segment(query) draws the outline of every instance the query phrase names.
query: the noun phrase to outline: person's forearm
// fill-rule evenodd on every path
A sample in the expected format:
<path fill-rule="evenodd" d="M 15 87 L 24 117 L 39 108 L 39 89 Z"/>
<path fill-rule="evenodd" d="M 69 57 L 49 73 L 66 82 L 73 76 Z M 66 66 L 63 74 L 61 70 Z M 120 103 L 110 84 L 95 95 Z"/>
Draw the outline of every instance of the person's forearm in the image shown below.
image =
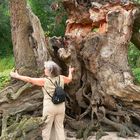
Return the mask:
<path fill-rule="evenodd" d="M 74 70 L 75 69 L 70 67 L 72 66 L 69 67 L 69 72 L 68 76 L 63 76 L 64 80 L 64 84 L 67 84 L 71 82 L 73 77 L 72 75 Z"/>
<path fill-rule="evenodd" d="M 26 76 L 19 75 L 14 78 L 16 78 L 23 81 L 32 83 L 32 81 L 30 77 Z"/>
<path fill-rule="evenodd" d="M 46 79 L 44 78 L 34 78 L 27 76 L 23 76 L 19 74 L 16 72 L 12 72 L 10 73 L 11 77 L 12 77 L 23 81 L 31 83 L 35 85 L 42 86 L 44 86 L 45 82 Z"/>

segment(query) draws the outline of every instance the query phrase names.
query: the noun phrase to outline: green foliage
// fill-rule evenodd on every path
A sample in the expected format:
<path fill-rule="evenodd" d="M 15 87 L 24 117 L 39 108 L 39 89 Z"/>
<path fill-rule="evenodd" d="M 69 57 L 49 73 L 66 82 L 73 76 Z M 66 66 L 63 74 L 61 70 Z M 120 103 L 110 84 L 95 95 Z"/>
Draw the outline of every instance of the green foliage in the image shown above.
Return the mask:
<path fill-rule="evenodd" d="M 0 61 L 0 72 L 3 72 L 8 69 L 12 69 L 14 66 L 14 60 L 13 56 L 8 56 L 4 58 L 1 58 Z"/>
<path fill-rule="evenodd" d="M 11 34 L 10 29 L 11 31 L 10 26 L 10 20 L 8 6 L 8 0 L 1 0 L 0 7 L 0 19 L 1 17 L 0 22 L 0 56 L 5 56 L 7 54 L 11 54 L 12 52 L 12 47 Z"/>
<path fill-rule="evenodd" d="M 58 10 L 51 10 L 54 9 L 50 7 L 52 7 L 52 4 L 57 4 L 57 1 L 51 0 L 39 0 L 41 1 L 35 0 L 28 0 L 28 2 L 30 5 L 34 13 L 37 15 L 41 22 L 43 29 L 47 35 L 52 36 L 62 36 L 64 35 L 65 27 L 66 15 L 64 9 L 62 7 L 57 9 Z M 59 3 L 58 5 L 60 6 L 61 4 Z"/>
<path fill-rule="evenodd" d="M 4 58 L 0 59 L 0 89 L 1 89 L 8 83 L 10 79 L 9 74 L 12 69 L 14 66 L 14 60 L 13 56 L 11 56 Z"/>
<path fill-rule="evenodd" d="M 140 4 L 140 0 L 132 0 L 135 2 Z"/>
<path fill-rule="evenodd" d="M 129 47 L 128 54 L 128 60 L 131 67 L 132 68 L 137 68 L 137 64 L 135 63 L 137 63 L 137 59 L 138 59 L 140 55 L 140 52 L 131 42 Z"/>
<path fill-rule="evenodd" d="M 99 28 L 95 28 L 91 31 L 95 32 L 98 32 Z"/>
<path fill-rule="evenodd" d="M 140 68 L 136 68 L 132 70 L 133 73 L 135 77 L 135 81 L 136 83 L 140 83 Z"/>
<path fill-rule="evenodd" d="M 11 57 L 12 53 L 12 46 L 11 35 L 10 18 L 8 7 L 8 2 L 10 1 L 6 0 L 1 0 L 0 3 L 0 18 L 1 16 L 0 23 L 0 89 L 2 89 L 9 80 L 10 79 L 9 74 L 14 65 L 14 59 L 12 55 Z"/>
<path fill-rule="evenodd" d="M 128 54 L 128 60 L 130 65 L 135 78 L 135 82 L 138 83 L 140 83 L 140 67 L 138 67 L 137 62 L 140 56 L 140 51 L 131 43 L 129 47 Z"/>
<path fill-rule="evenodd" d="M 11 70 L 5 70 L 4 72 L 0 72 L 0 90 L 8 83 L 10 79 L 9 74 Z"/>

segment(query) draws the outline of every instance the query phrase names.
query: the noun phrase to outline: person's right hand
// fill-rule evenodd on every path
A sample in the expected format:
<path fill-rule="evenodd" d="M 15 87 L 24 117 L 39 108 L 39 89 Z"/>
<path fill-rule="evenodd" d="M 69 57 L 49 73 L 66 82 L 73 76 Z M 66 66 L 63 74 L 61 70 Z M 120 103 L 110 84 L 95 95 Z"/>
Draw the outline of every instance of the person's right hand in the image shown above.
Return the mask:
<path fill-rule="evenodd" d="M 10 72 L 10 76 L 14 78 L 17 78 L 19 75 L 17 71 L 15 72 Z"/>

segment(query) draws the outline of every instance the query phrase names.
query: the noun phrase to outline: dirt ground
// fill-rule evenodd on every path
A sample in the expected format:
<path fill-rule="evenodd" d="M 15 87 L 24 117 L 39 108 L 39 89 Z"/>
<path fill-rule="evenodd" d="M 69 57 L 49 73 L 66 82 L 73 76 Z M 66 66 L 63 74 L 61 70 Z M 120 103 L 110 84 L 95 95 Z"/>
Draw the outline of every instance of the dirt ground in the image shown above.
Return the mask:
<path fill-rule="evenodd" d="M 119 137 L 117 136 L 117 132 L 106 132 L 108 135 L 102 137 L 100 140 L 140 140 L 140 135 L 136 134 L 135 136 L 137 137 L 131 137 L 125 138 Z M 70 132 L 69 130 L 65 130 L 66 138 L 66 140 L 83 140 L 81 139 L 76 139 L 76 137 L 74 136 L 76 136 L 75 132 Z M 90 136 L 89 135 L 88 140 L 96 140 L 95 135 L 94 136 Z"/>

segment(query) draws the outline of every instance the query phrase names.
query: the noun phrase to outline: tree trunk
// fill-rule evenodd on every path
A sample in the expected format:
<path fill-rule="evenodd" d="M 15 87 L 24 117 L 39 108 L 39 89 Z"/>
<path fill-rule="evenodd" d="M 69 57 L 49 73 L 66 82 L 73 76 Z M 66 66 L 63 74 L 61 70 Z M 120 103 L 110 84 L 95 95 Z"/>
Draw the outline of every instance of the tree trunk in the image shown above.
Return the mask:
<path fill-rule="evenodd" d="M 16 13 L 12 13 L 12 31 L 14 51 L 16 62 L 16 68 L 20 70 L 24 65 L 27 73 L 29 67 L 34 72 L 35 70 L 33 66 L 37 64 L 36 69 L 40 71 L 44 61 L 49 59 L 53 59 L 62 67 L 64 76 L 66 74 L 69 65 L 75 66 L 75 70 L 72 83 L 66 86 L 65 88 L 68 94 L 66 104 L 66 124 L 79 132 L 78 133 L 77 137 L 82 137 L 86 140 L 91 131 L 97 131 L 98 137 L 102 137 L 104 134 L 102 130 L 116 130 L 119 132 L 119 136 L 125 137 L 130 136 L 134 136 L 136 132 L 140 133 L 140 87 L 134 84 L 133 79 L 134 79 L 129 66 L 127 57 L 128 45 L 134 32 L 134 27 L 137 14 L 139 11 L 138 7 L 128 1 L 123 1 L 115 3 L 101 0 L 97 1 L 99 2 L 64 0 L 63 5 L 68 13 L 68 17 L 65 35 L 64 39 L 53 37 L 50 39 L 46 37 L 47 44 L 45 44 L 45 39 L 38 18 L 31 12 L 30 8 L 25 9 L 26 4 L 20 1 L 15 3 L 15 8 L 24 6 L 22 16 L 18 17 Z M 31 138 L 35 139 L 39 138 L 43 121 L 40 119 L 42 111 L 42 100 L 43 96 L 39 88 L 29 84 L 25 84 L 21 83 L 19 87 L 19 81 L 0 92 L 0 122 L 0 126 L 2 129 L 1 140 L 8 140 L 23 139 L 30 140 Z M 26 45 L 19 42 L 21 39 L 23 42 L 23 36 L 26 36 L 25 41 Z M 12 10 L 12 3 L 17 0 L 11 0 L 11 11 L 14 11 L 14 6 Z M 24 51 L 25 46 L 29 49 L 31 51 Z M 27 59 L 25 61 L 21 60 L 22 57 Z M 22 33 L 21 28 L 26 30 Z M 23 22 L 19 22 L 21 17 Z M 33 30 L 30 33 L 30 31 L 28 27 Z M 33 64 L 29 59 L 32 58 Z M 26 16 L 26 20 L 22 17 Z M 13 24 L 14 21 L 17 24 Z M 33 75 L 30 72 L 29 75 Z M 14 125 L 13 122 L 17 122 Z M 18 36 L 18 41 L 16 36 Z"/>
<path fill-rule="evenodd" d="M 31 12 L 30 8 L 26 6 L 27 5 L 26 0 L 20 0 L 22 1 L 15 0 L 11 0 L 10 3 L 11 22 L 12 32 L 12 37 L 14 49 L 15 63 L 16 69 L 23 74 L 30 75 L 34 75 L 34 74 L 36 70 L 40 70 L 43 66 L 44 65 L 43 62 L 48 59 L 49 55 L 47 51 L 46 46 L 45 37 L 38 18 Z"/>
<path fill-rule="evenodd" d="M 4 140 L 5 139 L 9 140 L 9 139 L 13 140 L 18 139 L 25 139 L 38 138 L 41 134 L 41 130 L 39 127 L 42 123 L 41 117 L 42 111 L 42 102 L 43 96 L 41 88 L 32 85 L 28 83 L 24 83 L 13 79 L 10 85 L 1 91 L 0 92 L 0 132 L 1 136 L 0 139 Z M 15 69 L 20 73 L 24 75 L 35 76 L 39 76 L 42 72 L 44 65 L 44 61 L 47 61 L 50 57 L 50 56 L 47 50 L 45 37 L 39 19 L 32 13 L 31 9 L 27 5 L 25 0 L 17 1 L 19 0 L 10 0 L 11 25 L 12 33 L 13 46 L 14 50 L 15 64 Z"/>
<path fill-rule="evenodd" d="M 14 53 L 15 59 L 16 69 L 18 70 L 23 69 L 23 71 L 27 71 L 34 70 L 35 72 L 36 68 L 36 61 L 32 47 L 29 42 L 29 37 L 31 33 L 30 29 L 31 27 L 29 17 L 27 14 L 26 5 L 26 0 L 19 1 L 17 0 L 11 0 L 10 3 L 11 22 L 12 32 L 12 37 L 14 49 Z M 20 12 L 17 12 L 18 11 Z"/>

